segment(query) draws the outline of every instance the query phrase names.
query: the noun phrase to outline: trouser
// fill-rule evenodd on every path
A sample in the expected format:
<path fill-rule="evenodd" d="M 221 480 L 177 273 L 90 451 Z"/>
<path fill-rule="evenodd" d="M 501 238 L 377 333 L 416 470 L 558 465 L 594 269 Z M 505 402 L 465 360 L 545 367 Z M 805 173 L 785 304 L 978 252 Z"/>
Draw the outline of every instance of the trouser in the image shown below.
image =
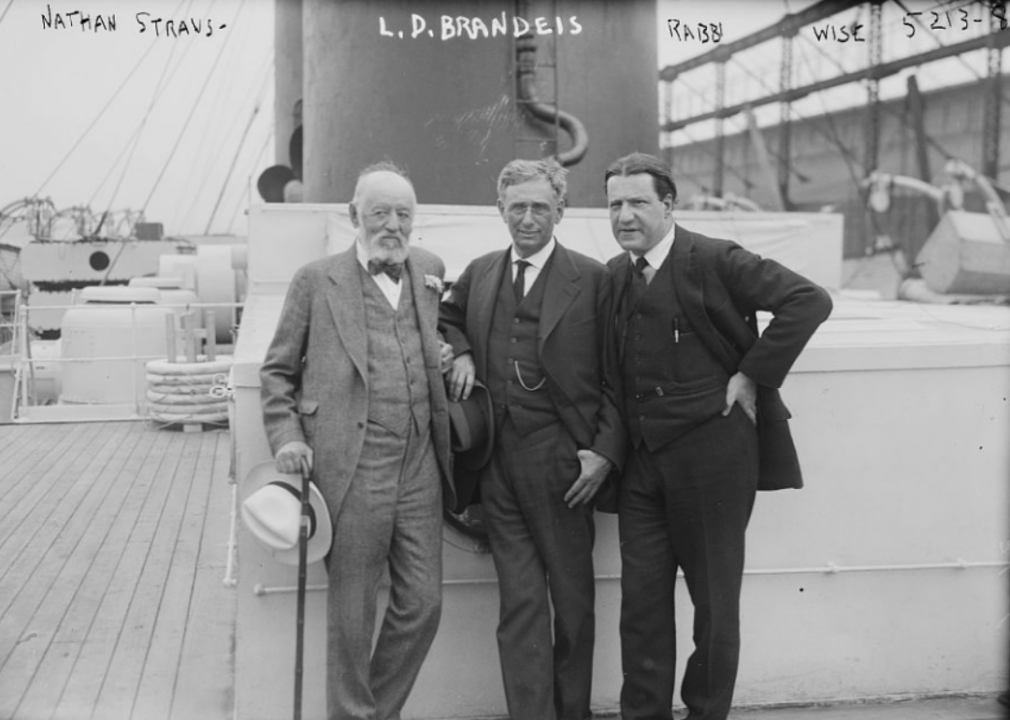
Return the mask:
<path fill-rule="evenodd" d="M 559 422 L 519 438 L 509 417 L 505 416 L 491 461 L 480 483 L 484 518 L 500 586 L 500 620 L 497 635 L 506 699 L 511 720 L 579 720 L 590 716 L 591 675 L 595 628 L 593 559 L 594 524 L 591 507 L 568 508 L 562 497 L 581 473 L 575 443 Z M 555 612 L 552 637 L 551 603 Z"/>
<path fill-rule="evenodd" d="M 369 421 L 361 457 L 338 516 L 334 520 L 334 542 L 328 561 L 329 571 L 327 677 L 328 717 L 332 720 L 397 720 L 435 635 L 440 620 L 442 567 L 440 475 L 429 428 L 418 434 L 413 423 L 405 438 Z M 391 582 L 388 603 L 377 640 L 372 648 L 379 585 L 387 566 Z"/>
<path fill-rule="evenodd" d="M 676 645 L 674 589 L 677 570 L 681 568 L 694 608 L 694 651 L 687 663 L 680 693 L 692 720 L 724 720 L 729 714 L 737 671 L 740 645 L 739 604 L 744 562 L 745 533 L 756 494 L 758 460 L 756 430 L 738 405 L 727 418 L 718 415 L 653 453 L 642 446 L 629 453 L 622 482 L 619 506 L 619 530 L 622 564 L 622 599 L 620 629 L 624 682 L 620 698 L 623 720 L 670 720 L 675 677 Z"/>

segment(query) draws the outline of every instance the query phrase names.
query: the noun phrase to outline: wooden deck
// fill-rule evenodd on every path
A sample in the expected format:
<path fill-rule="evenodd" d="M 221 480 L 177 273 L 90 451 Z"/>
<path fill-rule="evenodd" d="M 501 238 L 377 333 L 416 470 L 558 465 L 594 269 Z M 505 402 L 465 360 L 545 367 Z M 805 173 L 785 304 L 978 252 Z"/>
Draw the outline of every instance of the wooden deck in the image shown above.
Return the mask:
<path fill-rule="evenodd" d="M 233 651 L 236 601 L 235 589 L 224 585 L 231 501 L 229 478 L 229 436 L 226 430 L 191 433 L 154 429 L 142 422 L 0 426 L 0 718 L 14 720 L 174 720 L 228 719 L 233 707 Z"/>

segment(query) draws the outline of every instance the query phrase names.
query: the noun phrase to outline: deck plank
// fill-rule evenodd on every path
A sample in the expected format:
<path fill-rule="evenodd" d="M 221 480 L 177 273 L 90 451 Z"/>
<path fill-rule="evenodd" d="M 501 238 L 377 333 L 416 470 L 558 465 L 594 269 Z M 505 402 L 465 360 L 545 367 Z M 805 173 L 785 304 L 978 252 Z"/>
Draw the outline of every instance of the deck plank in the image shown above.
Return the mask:
<path fill-rule="evenodd" d="M 172 704 L 171 720 L 225 720 L 231 717 L 234 700 L 234 659 L 235 619 L 237 611 L 237 592 L 235 587 L 224 585 L 227 561 L 227 549 L 233 485 L 229 482 L 230 446 L 228 434 L 220 431 L 214 456 L 208 508 L 201 531 L 202 537 L 186 632 L 179 664 L 179 672 Z"/>
<path fill-rule="evenodd" d="M 179 662 L 189 614 L 205 516 L 207 512 L 216 443 L 216 433 L 201 433 L 193 437 L 200 439 L 192 475 L 192 484 L 177 526 L 174 531 L 177 536 L 171 564 L 163 586 L 161 601 L 162 609 L 157 615 L 147 652 L 134 709 L 135 715 L 153 720 L 169 720 L 175 684 L 179 671 Z M 170 535 L 174 529 L 167 527 L 166 532 Z"/>
<path fill-rule="evenodd" d="M 124 520 L 125 529 L 121 538 L 122 551 L 80 651 L 73 671 L 63 691 L 54 717 L 67 719 L 97 717 L 92 711 L 110 670 L 110 663 L 128 619 L 128 614 L 136 594 L 136 587 L 143 570 L 154 534 L 150 517 L 159 515 L 167 497 L 179 458 L 178 447 L 169 433 L 156 434 L 155 447 L 133 480 L 134 488 Z M 131 703 L 135 687 L 129 691 Z M 129 482 L 130 478 L 122 477 L 123 482 Z"/>
<path fill-rule="evenodd" d="M 168 492 L 158 512 L 142 517 L 138 529 L 145 533 L 150 532 L 146 556 L 122 630 L 101 687 L 93 716 L 102 720 L 129 719 L 132 715 L 159 612 L 171 613 L 175 610 L 163 601 L 185 507 L 191 490 L 201 438 L 197 433 L 186 437 L 174 472 L 168 479 Z"/>
<path fill-rule="evenodd" d="M 30 510 L 23 498 L 44 475 L 47 468 L 54 466 L 72 444 L 87 429 L 77 426 L 61 426 L 50 433 L 39 436 L 25 451 L 17 451 L 11 462 L 4 465 L 0 477 L 4 492 L 0 502 L 0 553 L 9 534 L 5 529 L 12 523 L 19 522 L 23 514 Z"/>
<path fill-rule="evenodd" d="M 0 468 L 10 468 L 18 457 L 24 454 L 33 441 L 37 441 L 45 435 L 37 425 L 0 424 Z M 6 478 L 6 472 L 0 479 L 1 484 Z"/>
<path fill-rule="evenodd" d="M 51 630 L 52 638 L 14 715 L 12 720 L 27 720 L 50 717 L 74 666 L 80 647 L 89 627 L 121 549 L 116 541 L 116 521 L 127 496 L 117 482 L 121 474 L 139 466 L 150 450 L 153 440 L 139 424 L 135 424 L 106 468 L 109 489 L 100 508 L 94 513 L 86 533 L 81 539 L 46 599 L 50 604 L 61 603 L 64 611 L 60 617 L 51 617 L 43 606 L 31 623 L 43 633 Z"/>
<path fill-rule="evenodd" d="M 79 474 L 65 475 L 54 493 L 58 501 L 18 560 L 30 573 L 27 583 L 15 585 L 20 572 L 9 573 L 5 586 L 11 591 L 4 594 L 15 598 L 0 620 L 0 676 L 6 692 L 0 698 L 0 717 L 12 717 L 15 708 L 13 704 L 30 682 L 87 567 L 88 542 L 80 542 L 94 526 L 93 517 L 111 488 L 109 467 L 122 447 L 129 428 L 121 426 L 105 428 L 99 434 L 85 465 Z"/>
<path fill-rule="evenodd" d="M 232 497 L 229 482 L 230 441 L 228 432 L 182 433 L 151 428 L 141 423 L 79 423 L 0 428 L 0 491 L 0 528 L 0 557 L 10 561 L 0 568 L 0 718 L 11 720 L 101 720 L 123 718 L 162 720 L 229 720 L 233 711 L 236 590 L 223 584 Z"/>
<path fill-rule="evenodd" d="M 50 452 L 36 458 L 28 458 L 18 471 L 25 473 L 23 479 L 11 489 L 9 501 L 15 505 L 0 520 L 0 579 L 14 569 L 18 557 L 45 523 L 60 497 L 60 483 L 80 472 L 89 460 L 87 450 L 94 442 L 104 425 L 97 423 L 72 432 Z M 3 609 L 3 599 L 0 597 L 0 613 Z M 30 516 L 32 523 L 25 523 Z"/>

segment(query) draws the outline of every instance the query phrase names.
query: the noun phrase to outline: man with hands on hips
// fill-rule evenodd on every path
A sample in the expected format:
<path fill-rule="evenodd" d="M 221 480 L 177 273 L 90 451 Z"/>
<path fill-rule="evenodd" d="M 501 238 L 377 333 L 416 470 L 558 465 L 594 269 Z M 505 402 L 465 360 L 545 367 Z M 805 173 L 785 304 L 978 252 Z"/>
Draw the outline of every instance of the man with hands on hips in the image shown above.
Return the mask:
<path fill-rule="evenodd" d="M 833 306 L 826 291 L 776 262 L 753 254 L 733 242 L 705 237 L 677 225 L 672 215 L 677 190 L 671 173 L 659 158 L 636 152 L 612 163 L 605 176 L 612 231 L 624 252 L 611 260 L 615 312 L 610 341 L 619 358 L 623 411 L 631 442 L 620 486 L 618 519 L 622 565 L 622 602 L 620 626 L 624 680 L 620 701 L 623 720 L 671 720 L 675 676 L 674 583 L 681 569 L 694 606 L 694 652 L 688 660 L 680 693 L 692 720 L 725 720 L 730 709 L 739 659 L 739 603 L 744 561 L 744 538 L 757 490 L 801 486 L 799 465 L 786 420 L 790 417 L 776 390 L 811 336 Z M 768 311 L 773 317 L 759 337 L 755 312 Z"/>

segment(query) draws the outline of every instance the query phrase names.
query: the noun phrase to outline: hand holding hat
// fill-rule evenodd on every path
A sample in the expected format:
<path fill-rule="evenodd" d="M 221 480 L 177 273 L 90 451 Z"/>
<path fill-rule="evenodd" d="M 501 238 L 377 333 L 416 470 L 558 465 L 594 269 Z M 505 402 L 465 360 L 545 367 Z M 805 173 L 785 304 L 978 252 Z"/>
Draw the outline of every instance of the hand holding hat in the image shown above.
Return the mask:
<path fill-rule="evenodd" d="M 285 474 L 277 471 L 272 460 L 254 466 L 242 484 L 241 516 L 244 524 L 259 544 L 276 559 L 284 564 L 297 565 L 299 558 L 299 536 L 301 512 L 301 477 L 296 474 Z M 310 483 L 310 505 L 307 554 L 308 564 L 323 559 L 329 551 L 332 541 L 333 529 L 325 500 L 314 483 Z"/>

